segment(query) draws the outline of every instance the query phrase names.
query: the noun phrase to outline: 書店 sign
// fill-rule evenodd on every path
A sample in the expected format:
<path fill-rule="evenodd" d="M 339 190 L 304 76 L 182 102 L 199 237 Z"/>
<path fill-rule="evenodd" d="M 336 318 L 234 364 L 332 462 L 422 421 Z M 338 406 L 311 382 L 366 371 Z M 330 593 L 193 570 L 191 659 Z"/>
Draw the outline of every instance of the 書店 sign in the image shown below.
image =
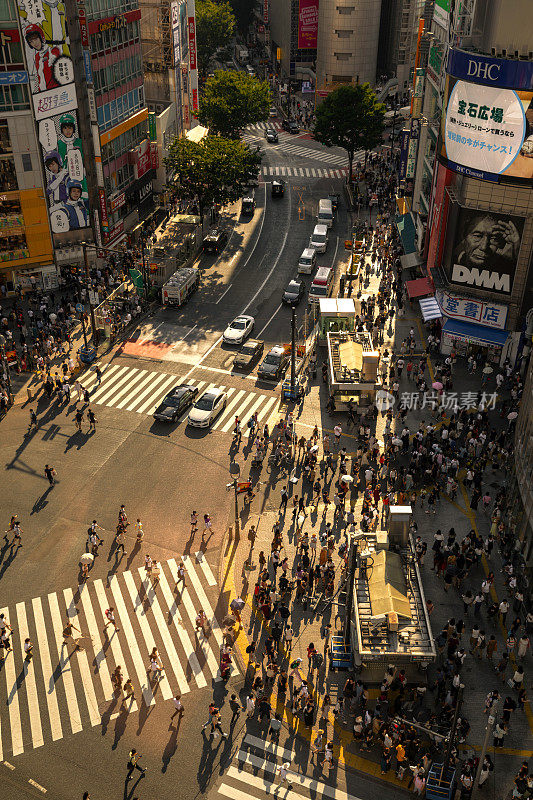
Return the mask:
<path fill-rule="evenodd" d="M 508 310 L 507 306 L 501 304 L 476 300 L 472 298 L 464 298 L 448 292 L 440 290 L 436 292 L 436 298 L 444 315 L 450 318 L 478 324 L 487 327 L 504 331 L 506 322 Z"/>

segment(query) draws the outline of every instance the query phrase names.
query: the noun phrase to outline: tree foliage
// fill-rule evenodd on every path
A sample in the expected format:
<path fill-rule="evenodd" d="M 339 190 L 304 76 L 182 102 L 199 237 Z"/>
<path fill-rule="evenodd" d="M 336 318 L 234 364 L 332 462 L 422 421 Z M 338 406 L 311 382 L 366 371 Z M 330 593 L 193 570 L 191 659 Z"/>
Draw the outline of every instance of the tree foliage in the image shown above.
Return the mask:
<path fill-rule="evenodd" d="M 235 15 L 238 29 L 242 35 L 246 35 L 254 19 L 254 5 L 252 0 L 229 0 L 230 4 Z"/>
<path fill-rule="evenodd" d="M 224 0 L 197 0 L 196 7 L 196 27 L 197 55 L 199 72 L 203 77 L 207 74 L 210 62 L 219 48 L 228 45 L 235 32 L 235 17 L 229 3 Z"/>
<path fill-rule="evenodd" d="M 201 124 L 209 127 L 211 133 L 235 139 L 247 125 L 268 119 L 271 100 L 270 90 L 267 82 L 258 79 L 242 71 L 224 70 L 218 70 L 213 77 L 207 80 L 200 100 L 198 118 Z"/>
<path fill-rule="evenodd" d="M 169 148 L 169 155 L 164 159 L 168 174 L 172 176 L 168 183 L 169 187 L 181 200 L 198 202 L 201 215 L 203 210 L 214 204 L 224 205 L 241 197 L 248 187 L 256 183 L 261 160 L 260 154 L 240 140 L 228 139 L 217 136 L 207 136 L 197 144 L 185 138 L 176 138 Z"/>
<path fill-rule="evenodd" d="M 329 93 L 316 111 L 315 139 L 328 147 L 337 146 L 346 150 L 349 162 L 349 175 L 351 175 L 354 155 L 357 150 L 370 150 L 381 142 L 385 106 L 377 102 L 376 97 L 369 83 L 353 85 L 343 85 Z"/>

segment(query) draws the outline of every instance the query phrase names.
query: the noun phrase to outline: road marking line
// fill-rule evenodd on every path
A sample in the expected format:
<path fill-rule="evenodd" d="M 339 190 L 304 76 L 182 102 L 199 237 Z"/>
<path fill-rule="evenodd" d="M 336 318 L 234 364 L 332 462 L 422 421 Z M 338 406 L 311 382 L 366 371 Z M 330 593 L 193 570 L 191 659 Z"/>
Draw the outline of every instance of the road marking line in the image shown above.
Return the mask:
<path fill-rule="evenodd" d="M 214 655 L 210 645 L 209 640 L 204 637 L 200 640 L 199 634 L 195 634 L 198 645 L 207 661 L 211 673 L 215 680 L 221 680 L 219 673 L 218 663 Z M 196 627 L 196 619 L 197 613 L 194 608 L 188 589 L 185 587 L 181 592 L 181 598 L 184 604 L 188 616 L 193 626 Z M 177 567 L 175 559 L 168 559 L 168 564 L 173 580 L 177 581 Z"/>
<path fill-rule="evenodd" d="M 135 369 L 126 366 L 122 366 L 114 374 L 111 380 L 103 381 L 101 386 L 91 395 L 91 403 L 100 403 L 100 399 L 103 398 L 105 403 L 105 398 L 111 395 L 127 380 L 128 380 L 130 369 Z"/>
<path fill-rule="evenodd" d="M 6 703 L 8 707 L 11 733 L 12 748 L 12 752 L 14 756 L 21 754 L 24 750 L 19 704 L 18 687 L 14 659 L 14 649 L 4 654 L 4 669 L 6 681 L 7 696 Z M 8 608 L 3 608 L 0 612 L 8 620 Z"/>
<path fill-rule="evenodd" d="M 85 388 L 88 388 L 89 384 L 93 383 L 97 378 L 95 370 L 81 377 L 80 380 L 81 385 Z M 102 372 L 102 378 L 103 380 L 108 378 L 119 369 L 120 364 L 115 364 L 108 366 L 106 370 Z"/>
<path fill-rule="evenodd" d="M 292 761 L 293 757 L 293 752 L 292 747 L 290 750 L 286 749 L 281 745 L 275 745 L 271 742 L 265 740 L 250 734 L 246 734 L 244 741 L 245 744 L 250 744 L 260 749 L 265 751 L 265 753 L 281 758 L 286 761 Z"/>
<path fill-rule="evenodd" d="M 260 422 L 266 414 L 271 408 L 271 407 L 277 403 L 278 399 L 277 397 L 272 398 L 272 396 L 258 414 L 258 422 Z"/>
<path fill-rule="evenodd" d="M 98 703 L 91 677 L 87 654 L 84 649 L 76 652 L 78 664 L 80 671 L 90 720 L 93 727 L 101 722 L 101 715 L 98 709 Z M 81 627 L 74 602 L 73 593 L 71 587 L 63 590 L 64 597 L 67 608 L 67 616 L 81 631 Z"/>
<path fill-rule="evenodd" d="M 249 393 L 243 400 L 238 407 L 234 409 L 234 415 L 240 417 L 241 425 L 242 438 L 245 438 L 247 432 L 245 428 L 243 430 L 244 418 L 250 416 L 254 400 L 258 396 L 255 394 Z M 225 425 L 221 428 L 216 428 L 225 432 L 229 431 L 234 423 L 234 421 L 228 419 Z"/>
<path fill-rule="evenodd" d="M 26 688 L 27 699 L 29 714 L 33 749 L 38 748 L 44 744 L 40 711 L 36 685 L 35 671 L 35 667 L 32 663 L 24 660 L 23 664 L 24 676 L 23 682 Z M 16 610 L 21 647 L 21 652 L 24 653 L 24 643 L 26 638 L 30 638 L 25 606 L 25 603 L 17 603 Z"/>
<path fill-rule="evenodd" d="M 266 396 L 262 395 L 258 395 L 258 398 L 253 405 L 249 408 L 247 414 L 249 420 L 258 409 L 260 405 L 261 406 L 264 401 Z M 251 429 L 247 424 L 245 430 L 243 434 L 243 438 L 250 438 Z"/>
<path fill-rule="evenodd" d="M 123 573 L 124 581 L 128 590 L 133 606 L 133 611 L 137 619 L 147 650 L 148 656 L 156 645 L 150 626 L 146 618 L 143 602 L 140 591 L 136 586 L 131 571 Z M 149 680 L 154 687 L 153 692 L 159 688 L 164 700 L 169 700 L 173 695 L 166 673 L 166 667 L 157 679 L 154 673 L 150 673 L 153 678 L 153 682 Z"/>
<path fill-rule="evenodd" d="M 148 598 L 152 612 L 168 655 L 172 669 L 178 683 L 179 689 L 182 694 L 186 693 L 190 691 L 181 663 L 180 659 L 164 618 L 155 590 L 147 576 L 143 578 L 144 568 L 140 567 L 138 571 Z"/>
<path fill-rule="evenodd" d="M 242 402 L 246 396 L 247 399 L 250 395 L 244 390 L 237 391 L 237 393 L 227 405 L 225 410 L 218 421 L 218 429 L 223 432 L 227 432 L 233 429 L 235 420 L 235 418 L 242 406 Z"/>
<path fill-rule="evenodd" d="M 187 631 L 184 625 L 183 620 L 179 611 L 177 599 L 173 595 L 163 570 L 161 570 L 160 581 L 160 586 L 166 605 L 169 618 L 176 629 L 186 656 L 199 689 L 208 685 L 206 680 Z"/>
<path fill-rule="evenodd" d="M 55 741 L 61 739 L 63 735 L 58 705 L 56 685 L 52 669 L 41 598 L 39 597 L 32 600 L 34 618 L 37 635 L 38 651 L 40 659 L 51 730 L 52 740 Z"/>
<path fill-rule="evenodd" d="M 116 575 L 112 575 L 109 580 L 109 584 L 114 600 L 120 623 L 123 629 L 138 680 L 144 699 L 146 705 L 150 706 L 155 704 L 155 700 L 147 678 L 147 670 L 139 649 L 132 625 L 128 615 L 124 599 L 121 592 L 119 583 Z M 117 635 L 114 631 L 112 625 L 112 639 Z"/>
<path fill-rule="evenodd" d="M 226 407 L 222 413 L 217 421 L 219 429 L 224 422 L 224 421 L 230 419 L 233 424 L 233 415 L 230 413 L 235 405 L 237 404 L 242 396 L 246 394 L 246 390 L 238 390 L 234 397 L 227 403 Z"/>
<path fill-rule="evenodd" d="M 166 380 L 168 373 L 154 373 L 156 376 L 151 384 L 139 394 L 136 397 L 126 408 L 127 411 L 134 411 L 137 413 L 139 413 L 136 408 L 145 398 L 149 394 L 154 392 L 157 386 L 164 380 Z"/>
<path fill-rule="evenodd" d="M 226 294 L 228 293 L 232 286 L 232 284 L 229 284 L 227 288 L 215 303 L 215 305 L 219 304 Z M 238 254 L 235 254 L 234 258 L 236 258 Z M 232 261 L 234 260 L 233 258 Z"/>
<path fill-rule="evenodd" d="M 282 307 L 282 304 L 280 303 L 273 313 L 269 319 L 258 334 L 257 333 L 257 338 L 260 338 L 263 333 L 276 315 Z"/>
<path fill-rule="evenodd" d="M 217 584 L 217 582 L 213 574 L 210 566 L 203 552 L 199 550 L 195 555 L 209 586 L 213 586 Z"/>
<path fill-rule="evenodd" d="M 78 588 L 82 607 L 90 636 L 93 644 L 94 659 L 94 663 L 96 667 L 96 672 L 99 676 L 102 687 L 104 698 L 107 701 L 111 699 L 113 694 L 113 690 L 110 675 L 101 641 L 100 634 L 91 602 L 87 582 Z"/>
<path fill-rule="evenodd" d="M 68 657 L 68 647 L 63 636 L 62 632 L 64 628 L 59 607 L 58 598 L 56 593 L 48 593 L 48 600 L 53 630 L 55 638 L 59 662 L 60 671 L 65 692 L 69 714 L 71 729 L 73 734 L 79 732 L 83 729 L 75 687 L 72 672 L 71 661 L 62 654 L 66 651 Z"/>
<path fill-rule="evenodd" d="M 106 620 L 105 613 L 110 604 L 106 595 L 102 580 L 96 579 L 93 584 L 95 589 L 103 620 Z M 121 648 L 119 638 L 114 632 L 109 640 L 115 666 L 121 665 L 125 665 L 126 662 Z M 133 700 L 128 711 L 132 712 L 138 710 L 137 702 Z M 111 694 L 109 698 L 113 697 L 113 690 L 111 686 Z M 140 686 L 142 686 L 142 681 L 140 681 Z M 107 669 L 107 661 L 106 666 Z"/>
<path fill-rule="evenodd" d="M 15 766 L 11 764 L 11 763 L 4 760 L 4 761 L 1 762 L 3 765 L 12 771 L 16 770 L 15 769 Z"/>
<path fill-rule="evenodd" d="M 147 375 L 135 386 L 136 392 L 143 388 L 152 381 L 153 377 L 156 373 L 152 372 L 147 372 Z M 125 407 L 131 399 L 131 396 L 127 396 L 122 400 L 114 408 L 121 409 Z"/>
<path fill-rule="evenodd" d="M 116 406 L 117 401 L 125 395 L 129 391 L 131 384 L 127 383 L 111 400 L 107 401 L 102 400 L 100 404 L 104 404 L 108 406 Z M 131 374 L 132 382 L 136 384 L 141 379 L 141 377 L 146 371 L 133 368 L 133 372 L 137 374 Z"/>
<path fill-rule="evenodd" d="M 39 784 L 32 779 L 29 779 L 28 782 L 30 784 L 40 791 L 41 792 L 46 794 L 47 790 Z"/>
<path fill-rule="evenodd" d="M 196 594 L 204 610 L 208 614 L 210 626 L 212 630 L 218 645 L 221 648 L 223 644 L 223 637 L 221 627 L 216 617 L 212 607 L 194 567 L 193 562 L 189 555 L 184 555 L 182 559 Z"/>

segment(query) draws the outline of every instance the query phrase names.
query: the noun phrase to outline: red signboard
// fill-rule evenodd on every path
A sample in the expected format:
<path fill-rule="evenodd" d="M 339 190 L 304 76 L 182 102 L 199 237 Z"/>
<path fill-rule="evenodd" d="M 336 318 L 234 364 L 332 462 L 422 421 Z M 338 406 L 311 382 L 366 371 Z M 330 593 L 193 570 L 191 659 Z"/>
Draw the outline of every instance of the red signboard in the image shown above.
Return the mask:
<path fill-rule="evenodd" d="M 135 179 L 137 180 L 144 176 L 151 168 L 150 140 L 145 138 L 137 147 L 130 151 L 131 161 L 134 165 L 135 171 Z"/>
<path fill-rule="evenodd" d="M 18 29 L 8 29 L 4 28 L 0 30 L 0 44 L 3 46 L 10 43 L 20 42 L 20 34 Z"/>
<path fill-rule="evenodd" d="M 453 172 L 437 161 L 436 163 L 437 173 L 434 185 L 434 192 L 430 211 L 428 227 L 429 238 L 429 243 L 427 257 L 427 266 L 430 271 L 440 264 L 442 259 L 442 251 L 446 227 L 448 204 L 444 202 L 445 196 L 445 188 L 453 182 L 454 176 Z"/>
<path fill-rule="evenodd" d="M 101 188 L 98 190 L 99 198 L 100 216 L 102 228 L 105 231 L 107 231 L 109 227 L 109 221 L 107 213 L 107 206 L 105 190 Z"/>
<path fill-rule="evenodd" d="M 123 14 L 101 19 L 93 20 L 89 23 L 89 33 L 92 34 L 98 33 L 107 30 L 116 30 L 127 25 L 129 23 L 141 18 L 141 9 L 136 9 Z"/>
<path fill-rule="evenodd" d="M 189 51 L 189 61 L 191 70 L 196 70 L 197 68 L 196 34 L 195 21 L 195 17 L 188 17 L 188 29 Z"/>
<path fill-rule="evenodd" d="M 269 21 L 269 0 L 264 0 L 263 9 L 263 20 L 266 25 Z"/>
<path fill-rule="evenodd" d="M 317 47 L 319 0 L 299 0 L 298 33 L 298 49 L 316 49 Z"/>
<path fill-rule="evenodd" d="M 84 0 L 78 0 L 78 15 L 80 27 L 81 40 L 83 48 L 89 48 L 89 31 L 88 22 L 86 17 L 86 13 L 85 4 Z"/>
<path fill-rule="evenodd" d="M 158 147 L 156 143 L 151 143 L 150 148 L 151 161 L 151 165 L 152 169 L 158 169 L 159 165 Z"/>

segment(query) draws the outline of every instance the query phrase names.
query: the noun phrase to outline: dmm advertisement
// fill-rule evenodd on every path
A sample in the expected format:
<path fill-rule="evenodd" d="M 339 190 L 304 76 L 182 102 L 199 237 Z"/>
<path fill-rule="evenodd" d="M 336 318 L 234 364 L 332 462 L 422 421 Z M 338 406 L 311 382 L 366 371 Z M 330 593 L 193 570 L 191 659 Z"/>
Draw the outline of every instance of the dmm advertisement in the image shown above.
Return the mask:
<path fill-rule="evenodd" d="M 455 238 L 449 253 L 447 268 L 450 283 L 466 287 L 480 288 L 503 295 L 511 295 L 524 227 L 524 218 L 502 213 L 470 208 L 456 207 L 457 224 L 450 229 L 455 230 Z"/>
<path fill-rule="evenodd" d="M 449 60 L 441 127 L 441 155 L 456 172 L 492 181 L 527 183 L 533 182 L 533 63 L 529 62 L 513 62 L 452 50 Z"/>
<path fill-rule="evenodd" d="M 65 26 L 65 5 L 59 0 L 18 0 L 18 10 L 30 77 L 30 89 L 33 96 L 34 111 L 47 185 L 46 190 L 51 228 L 54 234 L 66 233 L 71 230 L 88 227 L 89 222 L 87 187 L 82 144 L 78 128 L 77 101 L 70 47 Z"/>
<path fill-rule="evenodd" d="M 318 27 L 319 0 L 299 0 L 298 21 L 298 49 L 316 49 L 317 45 Z"/>

